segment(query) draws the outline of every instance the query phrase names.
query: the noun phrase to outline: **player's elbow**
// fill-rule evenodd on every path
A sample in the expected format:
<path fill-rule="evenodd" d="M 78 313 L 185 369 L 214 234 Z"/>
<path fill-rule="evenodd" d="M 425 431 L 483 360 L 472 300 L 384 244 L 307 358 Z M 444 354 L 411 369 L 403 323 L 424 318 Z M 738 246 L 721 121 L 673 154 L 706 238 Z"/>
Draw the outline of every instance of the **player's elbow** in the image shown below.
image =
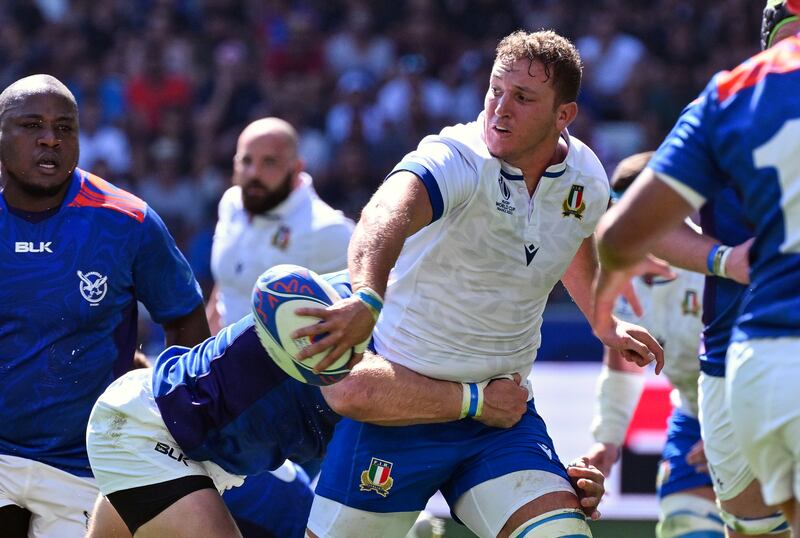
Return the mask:
<path fill-rule="evenodd" d="M 369 419 L 374 411 L 374 406 L 372 403 L 371 390 L 368 383 L 356 376 L 350 375 L 341 381 L 323 388 L 323 394 L 328 404 L 334 412 L 342 416 L 361 421 Z"/>

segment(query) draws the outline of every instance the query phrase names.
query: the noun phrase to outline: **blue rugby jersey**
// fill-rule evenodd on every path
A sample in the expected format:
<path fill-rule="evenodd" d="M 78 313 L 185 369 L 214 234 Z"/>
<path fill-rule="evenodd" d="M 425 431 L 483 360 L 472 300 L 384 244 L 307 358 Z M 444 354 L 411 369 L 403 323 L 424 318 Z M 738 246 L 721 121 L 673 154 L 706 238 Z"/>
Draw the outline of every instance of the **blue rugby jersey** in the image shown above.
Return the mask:
<path fill-rule="evenodd" d="M 252 315 L 248 315 L 192 349 L 176 346 L 167 349 L 156 359 L 153 369 L 153 393 L 164 423 L 183 451 L 194 461 L 212 461 L 230 473 L 241 475 L 249 475 L 277 468 L 287 459 L 302 462 L 322 455 L 340 417 L 327 405 L 318 386 L 301 383 L 284 373 L 271 359 L 261 344 L 255 331 Z M 351 295 L 345 271 L 324 276 L 342 296 Z"/>
<path fill-rule="evenodd" d="M 800 336 L 800 234 L 800 153 L 797 148 L 800 130 L 800 37 L 794 36 L 751 58 L 733 70 L 715 75 L 696 103 L 687 108 L 648 166 L 682 184 L 704 199 L 711 199 L 724 187 L 731 186 L 741 195 L 745 219 L 753 224 L 756 240 L 751 250 L 751 285 L 744 295 L 731 341 L 786 336 Z"/>
<path fill-rule="evenodd" d="M 725 376 L 725 358 L 732 329 L 735 323 L 743 295 L 747 287 L 729 279 L 710 275 L 705 278 L 703 321 L 704 325 L 703 336 L 703 350 L 700 356 L 700 369 L 707 374 L 720 377 Z M 714 199 L 708 201 L 700 210 L 700 221 L 704 233 L 714 237 L 724 244 L 737 245 L 752 237 L 753 231 L 744 218 L 742 206 L 733 188 L 726 188 L 718 193 Z"/>
<path fill-rule="evenodd" d="M 157 214 L 138 198 L 85 171 L 76 168 L 62 206 L 46 213 L 26 214 L 7 205 L 4 196 L 0 196 L 0 349 L 0 453 L 40 461 L 80 476 L 91 476 L 85 445 L 85 431 L 91 408 L 104 389 L 117 377 L 130 369 L 137 339 L 137 298 L 147 307 L 155 321 L 164 322 L 186 315 L 202 303 L 202 296 L 190 268 Z"/>

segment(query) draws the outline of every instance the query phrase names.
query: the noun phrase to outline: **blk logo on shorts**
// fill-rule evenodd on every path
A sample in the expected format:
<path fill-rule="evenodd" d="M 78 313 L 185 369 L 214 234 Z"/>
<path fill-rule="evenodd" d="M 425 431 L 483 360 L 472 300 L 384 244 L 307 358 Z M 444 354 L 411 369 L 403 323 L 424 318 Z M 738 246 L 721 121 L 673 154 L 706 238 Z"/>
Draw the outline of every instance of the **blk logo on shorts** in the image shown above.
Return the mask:
<path fill-rule="evenodd" d="M 389 491 L 393 485 L 393 478 L 390 476 L 393 463 L 376 458 L 372 458 L 369 469 L 362 472 L 361 477 L 360 491 L 373 491 L 383 497 L 387 496 Z"/>
<path fill-rule="evenodd" d="M 189 459 L 181 452 L 173 447 L 171 447 L 165 443 L 157 442 L 154 449 L 155 451 L 166 455 L 177 462 L 182 462 L 187 468 Z M 175 455 L 177 452 L 177 456 Z"/>

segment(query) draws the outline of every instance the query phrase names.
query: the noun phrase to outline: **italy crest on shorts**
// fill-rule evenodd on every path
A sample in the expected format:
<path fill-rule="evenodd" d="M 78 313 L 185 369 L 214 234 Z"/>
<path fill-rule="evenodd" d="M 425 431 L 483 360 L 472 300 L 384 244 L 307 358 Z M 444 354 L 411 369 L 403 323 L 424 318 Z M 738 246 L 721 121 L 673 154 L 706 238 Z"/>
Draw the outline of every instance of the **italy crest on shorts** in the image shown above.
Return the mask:
<path fill-rule="evenodd" d="M 360 491 L 374 491 L 385 498 L 393 485 L 393 480 L 390 475 L 393 463 L 373 457 L 371 461 L 369 469 L 362 472 L 361 477 Z"/>
<path fill-rule="evenodd" d="M 573 216 L 580 220 L 586 208 L 586 204 L 583 200 L 583 196 L 584 186 L 575 184 L 573 184 L 568 195 L 565 199 L 562 205 L 562 217 Z"/>

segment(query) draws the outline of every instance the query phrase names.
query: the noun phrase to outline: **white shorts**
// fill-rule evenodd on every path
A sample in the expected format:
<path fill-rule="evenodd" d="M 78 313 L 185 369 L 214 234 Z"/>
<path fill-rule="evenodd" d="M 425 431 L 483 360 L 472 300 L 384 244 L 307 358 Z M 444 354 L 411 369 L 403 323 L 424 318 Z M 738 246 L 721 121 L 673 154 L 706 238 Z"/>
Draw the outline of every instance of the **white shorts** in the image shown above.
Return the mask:
<path fill-rule="evenodd" d="M 37 537 L 81 538 L 86 535 L 89 517 L 98 493 L 94 478 L 79 477 L 46 464 L 32 460 L 11 456 L 0 455 L 0 507 L 14 505 L 27 509 L 31 514 L 29 537 Z"/>
<path fill-rule="evenodd" d="M 800 393 L 797 388 L 800 383 L 800 338 L 777 338 L 773 339 L 757 339 L 730 345 L 727 356 L 727 385 L 730 411 L 734 419 L 734 433 L 751 468 L 761 484 L 763 497 L 767 505 L 776 505 L 792 499 L 800 500 Z"/>
<path fill-rule="evenodd" d="M 711 376 L 701 372 L 699 379 L 699 418 L 704 448 L 715 492 L 719 500 L 724 501 L 732 499 L 739 495 L 755 478 L 735 437 L 730 413 L 726 400 L 726 378 Z"/>
<path fill-rule="evenodd" d="M 569 482 L 559 475 L 539 470 L 525 470 L 511 473 L 481 483 L 466 491 L 455 504 L 453 511 L 468 528 L 481 538 L 492 538 L 497 535 L 512 514 L 525 504 L 546 494 L 561 491 L 575 494 L 575 490 Z M 405 536 L 417 517 L 419 512 L 395 512 L 385 513 L 371 512 L 349 507 L 325 497 L 315 496 L 308 527 L 318 538 L 334 538 L 354 536 L 380 536 L 384 538 L 399 538 Z"/>
<path fill-rule="evenodd" d="M 152 393 L 152 368 L 133 370 L 122 376 L 109 386 L 96 402 L 89 419 L 87 434 L 87 449 L 91 466 L 102 495 L 195 475 L 210 476 L 219 492 L 241 485 L 243 477 L 228 473 L 212 462 L 197 462 L 187 459 L 163 422 Z"/>

